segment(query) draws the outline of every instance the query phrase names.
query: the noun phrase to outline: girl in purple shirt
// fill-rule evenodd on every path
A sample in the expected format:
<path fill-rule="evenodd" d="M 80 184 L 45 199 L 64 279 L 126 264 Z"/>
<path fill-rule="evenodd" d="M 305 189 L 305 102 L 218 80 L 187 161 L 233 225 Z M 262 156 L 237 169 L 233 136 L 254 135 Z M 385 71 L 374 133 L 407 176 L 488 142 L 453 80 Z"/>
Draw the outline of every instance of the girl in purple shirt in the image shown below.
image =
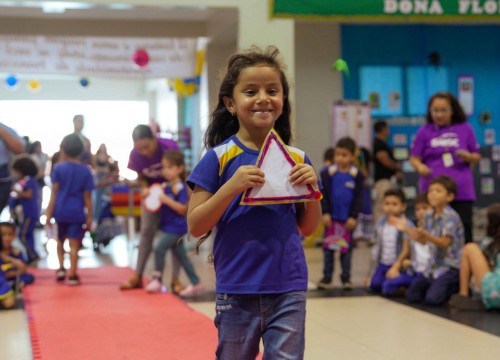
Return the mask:
<path fill-rule="evenodd" d="M 474 133 L 458 100 L 450 92 L 440 92 L 433 95 L 428 102 L 427 115 L 427 124 L 419 129 L 411 148 L 410 162 L 420 176 L 419 181 L 419 192 L 427 191 L 430 181 L 437 176 L 446 175 L 455 180 L 457 184 L 457 194 L 451 205 L 460 216 L 464 227 L 466 242 L 472 242 L 472 207 L 476 198 L 473 174 L 470 166 L 480 161 L 479 146 Z"/>

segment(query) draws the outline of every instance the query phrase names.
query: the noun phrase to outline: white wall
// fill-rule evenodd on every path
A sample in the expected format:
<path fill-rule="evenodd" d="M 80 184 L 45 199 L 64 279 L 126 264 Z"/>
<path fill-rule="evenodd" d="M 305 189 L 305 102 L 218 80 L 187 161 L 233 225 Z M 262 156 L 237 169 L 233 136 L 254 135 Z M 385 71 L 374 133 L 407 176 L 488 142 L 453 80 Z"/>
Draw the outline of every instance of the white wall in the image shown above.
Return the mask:
<path fill-rule="evenodd" d="M 296 102 L 292 105 L 296 115 L 295 145 L 306 152 L 317 169 L 321 167 L 324 150 L 331 145 L 331 110 L 333 102 L 342 98 L 342 78 L 340 73 L 331 70 L 331 64 L 340 57 L 340 25 L 336 23 L 324 22 L 306 23 L 298 22 L 295 30 L 296 62 L 295 81 L 296 95 Z"/>

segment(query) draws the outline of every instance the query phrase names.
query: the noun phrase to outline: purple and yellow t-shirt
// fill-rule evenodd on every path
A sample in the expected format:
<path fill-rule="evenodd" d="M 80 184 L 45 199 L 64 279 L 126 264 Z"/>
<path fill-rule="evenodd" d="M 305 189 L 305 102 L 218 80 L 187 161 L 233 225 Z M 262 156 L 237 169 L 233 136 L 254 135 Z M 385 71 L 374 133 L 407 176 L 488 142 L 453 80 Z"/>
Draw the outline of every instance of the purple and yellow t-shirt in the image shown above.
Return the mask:
<path fill-rule="evenodd" d="M 476 139 L 473 129 L 469 123 L 465 122 L 442 127 L 438 127 L 434 124 L 427 124 L 421 127 L 417 133 L 411 148 L 411 155 L 417 157 L 421 158 L 423 163 L 429 167 L 432 171 L 430 175 L 426 177 L 419 176 L 419 192 L 423 192 L 427 191 L 430 181 L 437 176 L 446 175 L 455 180 L 457 184 L 457 194 L 455 199 L 461 201 L 474 201 L 476 198 L 473 174 L 469 164 L 461 160 L 457 154 L 457 150 L 465 150 L 472 153 L 479 153 L 479 145 Z M 453 165 L 449 166 L 445 166 L 443 155 L 450 152 L 453 160 Z"/>
<path fill-rule="evenodd" d="M 227 208 L 217 225 L 213 251 L 216 279 L 216 293 L 255 294 L 278 293 L 307 290 L 308 279 L 306 262 L 296 221 L 296 204 L 245 206 L 240 204 L 242 194 L 237 194 Z M 247 148 L 233 135 L 221 144 L 207 151 L 186 181 L 192 189 L 196 185 L 213 194 L 234 175 L 240 166 L 256 164 L 259 151 Z M 294 158 L 310 164 L 309 160 L 303 151 L 292 147 L 288 147 Z"/>
<path fill-rule="evenodd" d="M 187 233 L 187 221 L 186 216 L 181 216 L 171 208 L 163 203 L 160 210 L 160 229 L 164 232 L 170 234 L 183 235 Z M 188 190 L 183 181 L 179 181 L 166 187 L 164 193 L 171 198 L 179 203 L 186 204 L 189 200 Z"/>

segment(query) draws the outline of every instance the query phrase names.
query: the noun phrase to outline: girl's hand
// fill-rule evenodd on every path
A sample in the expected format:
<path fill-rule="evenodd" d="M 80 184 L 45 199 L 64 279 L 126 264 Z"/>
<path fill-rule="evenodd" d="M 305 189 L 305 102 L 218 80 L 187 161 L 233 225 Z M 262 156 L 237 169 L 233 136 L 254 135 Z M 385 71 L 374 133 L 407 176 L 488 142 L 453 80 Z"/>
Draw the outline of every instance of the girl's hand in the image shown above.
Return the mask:
<path fill-rule="evenodd" d="M 248 189 L 248 188 L 262 186 L 265 182 L 264 173 L 261 169 L 256 166 L 252 165 L 246 165 L 244 166 L 240 166 L 238 169 L 227 183 L 231 186 L 235 193 L 240 193 Z"/>
<path fill-rule="evenodd" d="M 422 176 L 425 177 L 431 174 L 431 169 L 426 165 L 422 163 L 417 167 L 417 171 L 421 177 Z"/>
<path fill-rule="evenodd" d="M 289 180 L 292 185 L 302 185 L 309 184 L 316 188 L 318 184 L 318 179 L 316 173 L 314 169 L 311 165 L 304 163 L 300 163 L 302 164 L 297 164 L 292 168 L 290 172 L 290 176 Z"/>
<path fill-rule="evenodd" d="M 330 215 L 328 214 L 323 214 L 322 218 L 323 222 L 325 228 L 328 229 L 332 226 L 332 220 Z"/>
<path fill-rule="evenodd" d="M 356 219 L 349 217 L 346 222 L 345 225 L 346 230 L 350 231 L 354 229 L 356 227 L 357 223 Z"/>

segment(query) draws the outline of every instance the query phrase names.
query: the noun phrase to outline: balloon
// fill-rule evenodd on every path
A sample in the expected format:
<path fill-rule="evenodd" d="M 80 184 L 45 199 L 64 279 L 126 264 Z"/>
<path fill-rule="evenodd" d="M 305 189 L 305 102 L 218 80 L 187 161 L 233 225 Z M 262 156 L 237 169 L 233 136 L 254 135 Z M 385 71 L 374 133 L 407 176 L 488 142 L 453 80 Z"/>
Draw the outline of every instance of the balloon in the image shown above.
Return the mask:
<path fill-rule="evenodd" d="M 350 75 L 348 66 L 346 61 L 342 59 L 337 59 L 332 65 L 332 69 L 337 71 L 345 73 L 345 74 L 348 78 Z"/>
<path fill-rule="evenodd" d="M 89 80 L 86 78 L 81 78 L 79 81 L 80 85 L 85 88 L 89 86 Z"/>
<path fill-rule="evenodd" d="M 141 68 L 146 67 L 150 60 L 149 54 L 144 50 L 143 49 L 140 49 L 136 50 L 132 57 L 133 62 Z"/>
<path fill-rule="evenodd" d="M 27 85 L 27 89 L 32 92 L 35 93 L 41 90 L 41 83 L 37 80 L 30 80 Z"/>
<path fill-rule="evenodd" d="M 10 88 L 15 88 L 18 83 L 18 80 L 16 76 L 14 75 L 9 75 L 6 79 L 5 81 L 6 85 Z"/>

